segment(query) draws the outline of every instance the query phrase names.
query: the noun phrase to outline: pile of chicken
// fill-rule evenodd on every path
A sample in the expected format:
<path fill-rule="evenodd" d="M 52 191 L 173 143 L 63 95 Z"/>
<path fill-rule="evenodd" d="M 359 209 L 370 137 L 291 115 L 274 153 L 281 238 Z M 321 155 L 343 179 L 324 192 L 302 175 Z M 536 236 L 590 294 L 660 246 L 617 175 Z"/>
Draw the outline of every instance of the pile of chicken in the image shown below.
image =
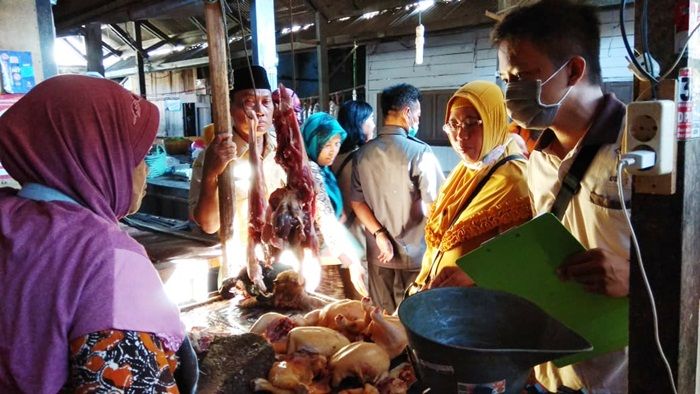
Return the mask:
<path fill-rule="evenodd" d="M 289 317 L 275 312 L 266 313 L 257 320 L 250 331 L 263 336 L 273 347 L 277 355 L 277 360 L 269 371 L 267 378 L 254 379 L 254 390 L 282 394 L 308 393 L 315 394 L 338 392 L 342 394 L 405 394 L 416 379 L 412 367 L 407 363 L 400 364 L 390 371 L 390 360 L 402 354 L 408 342 L 407 335 L 397 316 L 386 315 L 382 308 L 374 307 L 369 297 L 359 301 L 346 299 L 334 302 L 306 314 Z M 337 390 L 347 377 L 362 387 Z"/>

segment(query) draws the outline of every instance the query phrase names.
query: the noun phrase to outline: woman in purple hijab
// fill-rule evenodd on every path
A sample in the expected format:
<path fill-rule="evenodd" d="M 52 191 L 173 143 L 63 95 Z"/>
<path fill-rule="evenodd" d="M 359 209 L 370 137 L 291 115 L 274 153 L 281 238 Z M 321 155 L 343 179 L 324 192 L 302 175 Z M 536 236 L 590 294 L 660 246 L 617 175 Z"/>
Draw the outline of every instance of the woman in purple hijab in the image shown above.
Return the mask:
<path fill-rule="evenodd" d="M 108 80 L 83 76 L 57 76 L 39 84 L 0 117 L 0 160 L 10 175 L 22 185 L 22 190 L 0 189 L 0 355 L 0 393 L 55 393 L 63 391 L 136 392 L 178 392 L 173 376 L 177 360 L 175 353 L 184 340 L 184 327 L 180 320 L 178 308 L 165 295 L 162 284 L 143 247 L 119 229 L 117 220 L 138 208 L 144 191 L 146 170 L 143 160 L 155 137 L 160 115 L 155 106 Z"/>

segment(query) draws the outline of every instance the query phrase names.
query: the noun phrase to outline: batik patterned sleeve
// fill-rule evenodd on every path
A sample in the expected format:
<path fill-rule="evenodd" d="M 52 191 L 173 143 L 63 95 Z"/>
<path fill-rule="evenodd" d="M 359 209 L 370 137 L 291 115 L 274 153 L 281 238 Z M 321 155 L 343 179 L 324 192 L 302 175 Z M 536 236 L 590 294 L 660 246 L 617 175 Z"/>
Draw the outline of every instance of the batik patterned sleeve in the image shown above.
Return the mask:
<path fill-rule="evenodd" d="M 72 341 L 70 345 L 70 378 L 64 392 L 79 393 L 106 392 L 141 393 L 177 393 L 178 391 L 174 378 L 174 372 L 177 365 L 177 360 L 174 352 L 165 350 L 160 340 L 154 334 L 131 331 L 107 330 L 89 334 Z"/>

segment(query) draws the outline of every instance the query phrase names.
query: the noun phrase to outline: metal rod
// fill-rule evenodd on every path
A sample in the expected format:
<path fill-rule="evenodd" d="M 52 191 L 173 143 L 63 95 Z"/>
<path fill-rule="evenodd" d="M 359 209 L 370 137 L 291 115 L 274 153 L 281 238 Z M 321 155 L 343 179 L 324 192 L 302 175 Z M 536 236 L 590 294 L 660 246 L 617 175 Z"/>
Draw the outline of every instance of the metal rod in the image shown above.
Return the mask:
<path fill-rule="evenodd" d="M 317 49 L 317 59 L 319 83 L 319 101 L 321 110 L 327 112 L 329 109 L 329 85 L 328 62 L 328 57 L 325 31 L 327 20 L 320 11 L 315 12 L 316 26 L 316 36 L 319 41 Z"/>

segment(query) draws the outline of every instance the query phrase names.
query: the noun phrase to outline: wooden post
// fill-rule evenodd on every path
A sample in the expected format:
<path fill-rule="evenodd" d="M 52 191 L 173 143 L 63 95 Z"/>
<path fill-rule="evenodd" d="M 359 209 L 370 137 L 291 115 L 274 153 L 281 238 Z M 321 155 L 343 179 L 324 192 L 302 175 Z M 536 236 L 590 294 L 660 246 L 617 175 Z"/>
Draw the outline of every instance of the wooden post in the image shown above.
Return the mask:
<path fill-rule="evenodd" d="M 643 262 L 655 298 L 659 321 L 660 339 L 675 378 L 678 393 L 691 393 L 695 391 L 698 333 L 698 302 L 700 298 L 700 216 L 700 185 L 700 139 L 677 142 L 676 190 L 674 195 L 641 194 L 636 188 L 632 198 L 632 219 L 640 245 Z M 654 341 L 650 302 L 643 284 L 635 256 L 631 263 L 630 291 L 629 393 L 671 393 L 670 385 Z M 656 0 L 649 3 L 649 41 L 650 51 L 661 66 L 663 73 L 669 68 L 677 56 L 673 53 L 674 35 L 674 8 L 677 0 Z M 635 22 L 635 47 L 642 50 L 641 29 L 641 6 L 637 4 Z M 700 59 L 691 60 L 689 64 L 699 78 Z M 694 111 L 700 111 L 696 100 Z M 697 98 L 699 92 L 692 92 Z M 700 0 L 690 0 L 697 4 Z M 670 78 L 677 76 L 676 71 Z"/>
<path fill-rule="evenodd" d="M 137 20 L 134 24 L 135 34 L 135 41 L 137 49 L 136 51 L 137 65 L 139 81 L 139 92 L 142 97 L 146 99 L 146 86 L 144 64 L 142 39 L 141 30 L 141 22 Z"/>
<path fill-rule="evenodd" d="M 327 21 L 319 11 L 315 11 L 316 34 L 318 42 L 317 51 L 318 74 L 319 94 L 319 102 L 321 110 L 327 112 L 329 109 L 329 80 L 327 48 L 325 32 Z"/>
<path fill-rule="evenodd" d="M 54 43 L 56 38 L 54 21 L 51 0 L 36 0 L 37 19 L 39 31 L 39 38 L 41 45 L 41 55 L 43 70 L 43 78 L 46 79 L 58 74 L 58 68 L 55 60 L 54 49 Z"/>
<path fill-rule="evenodd" d="M 98 22 L 87 24 L 85 30 L 86 32 L 85 37 L 86 51 L 88 63 L 87 66 L 87 70 L 97 72 L 104 76 L 104 72 L 102 49 L 102 39 L 101 24 Z"/>
<path fill-rule="evenodd" d="M 216 134 L 228 133 L 232 131 L 229 97 L 228 64 L 226 50 L 226 33 L 224 29 L 222 9 L 219 1 L 209 2 L 208 0 L 205 4 L 205 15 L 208 44 L 210 72 L 212 95 L 212 113 Z M 226 169 L 218 178 L 219 211 L 220 223 L 219 236 L 222 244 L 223 260 L 224 266 L 228 267 L 228 260 L 226 244 L 233 234 L 234 202 L 233 166 L 229 164 Z"/>
<path fill-rule="evenodd" d="M 272 90 L 276 89 L 278 81 L 277 75 L 277 56 L 275 30 L 275 9 L 273 0 L 254 0 L 250 8 L 252 31 L 253 64 L 261 65 L 265 69 Z"/>

